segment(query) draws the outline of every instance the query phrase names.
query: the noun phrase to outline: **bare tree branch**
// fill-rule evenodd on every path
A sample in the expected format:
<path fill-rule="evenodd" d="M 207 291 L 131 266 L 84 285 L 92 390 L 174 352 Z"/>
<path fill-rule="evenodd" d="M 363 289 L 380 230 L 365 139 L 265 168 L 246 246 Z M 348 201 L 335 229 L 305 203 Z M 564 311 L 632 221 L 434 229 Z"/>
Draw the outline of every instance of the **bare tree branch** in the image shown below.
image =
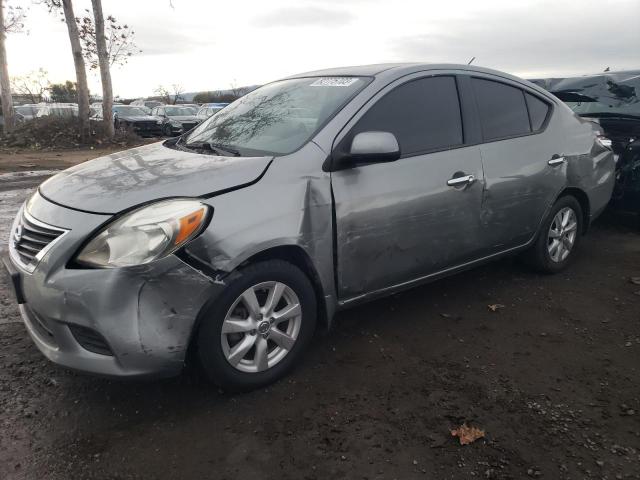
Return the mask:
<path fill-rule="evenodd" d="M 132 55 L 142 52 L 136 45 L 134 40 L 135 33 L 128 24 L 120 25 L 114 17 L 110 15 L 105 18 L 104 32 L 107 45 L 107 49 L 109 65 L 124 65 Z M 77 20 L 80 37 L 82 44 L 84 57 L 88 64 L 90 69 L 98 69 L 99 63 L 96 33 L 96 27 L 93 19 L 87 10 L 87 15 Z"/>
<path fill-rule="evenodd" d="M 30 72 L 26 75 L 19 77 L 12 77 L 11 82 L 13 92 L 19 95 L 25 96 L 29 98 L 30 103 L 38 103 L 43 101 L 46 93 L 50 87 L 50 83 L 48 79 L 48 72 L 41 68 L 39 70 Z"/>

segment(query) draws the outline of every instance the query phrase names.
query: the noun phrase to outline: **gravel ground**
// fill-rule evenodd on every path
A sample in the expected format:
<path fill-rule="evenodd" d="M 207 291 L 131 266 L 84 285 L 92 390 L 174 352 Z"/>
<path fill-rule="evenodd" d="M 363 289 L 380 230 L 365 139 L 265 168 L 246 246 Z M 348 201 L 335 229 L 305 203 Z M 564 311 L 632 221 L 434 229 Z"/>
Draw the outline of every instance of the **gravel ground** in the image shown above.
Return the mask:
<path fill-rule="evenodd" d="M 324 479 L 329 478 L 467 479 L 471 478 L 640 479 L 640 287 L 630 280 L 640 276 L 640 234 L 602 220 L 582 242 L 580 254 L 569 270 L 553 277 L 532 274 L 511 258 L 339 314 L 331 332 L 319 332 L 309 352 L 291 376 L 267 389 L 241 395 L 226 394 L 206 384 L 194 370 L 167 381 L 143 382 L 112 381 L 72 373 L 45 361 L 29 339 L 8 291 L 7 275 L 0 274 L 0 323 L 0 345 L 0 479 L 256 478 Z M 462 447 L 449 431 L 465 422 L 484 430 L 485 437 Z M 488 305 L 503 305 L 493 312 Z"/>

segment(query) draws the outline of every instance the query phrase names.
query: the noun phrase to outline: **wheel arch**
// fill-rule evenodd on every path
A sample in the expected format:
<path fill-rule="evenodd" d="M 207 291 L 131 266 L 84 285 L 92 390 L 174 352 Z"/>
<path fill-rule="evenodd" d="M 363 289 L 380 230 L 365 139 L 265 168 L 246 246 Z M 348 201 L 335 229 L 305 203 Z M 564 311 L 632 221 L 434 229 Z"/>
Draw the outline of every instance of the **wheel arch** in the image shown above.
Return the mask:
<path fill-rule="evenodd" d="M 278 259 L 292 264 L 300 269 L 309 279 L 313 287 L 316 296 L 317 310 L 317 319 L 325 328 L 329 328 L 329 322 L 328 313 L 324 291 L 320 277 L 308 254 L 302 247 L 295 245 L 282 245 L 268 248 L 254 254 L 242 262 L 237 268 L 241 269 L 249 265 L 262 261 Z"/>
<path fill-rule="evenodd" d="M 556 197 L 556 203 L 561 197 L 572 196 L 577 200 L 581 207 L 582 211 L 583 221 L 582 234 L 585 234 L 588 230 L 590 226 L 590 220 L 591 216 L 590 207 L 590 201 L 588 195 L 581 189 L 577 187 L 567 187 Z"/>

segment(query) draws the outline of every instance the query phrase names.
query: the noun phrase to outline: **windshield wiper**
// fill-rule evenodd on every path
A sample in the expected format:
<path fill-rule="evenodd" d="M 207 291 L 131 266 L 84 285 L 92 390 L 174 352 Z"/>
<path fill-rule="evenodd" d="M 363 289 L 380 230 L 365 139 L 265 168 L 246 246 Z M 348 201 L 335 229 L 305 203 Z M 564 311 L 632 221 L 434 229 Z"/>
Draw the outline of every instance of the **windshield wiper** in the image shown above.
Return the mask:
<path fill-rule="evenodd" d="M 237 150 L 231 147 L 225 145 L 213 143 L 207 143 L 207 144 L 212 150 L 221 152 L 225 152 L 230 154 L 234 156 L 241 156 L 240 152 Z"/>
<path fill-rule="evenodd" d="M 211 151 L 216 154 L 220 155 L 224 155 L 241 156 L 241 153 L 237 150 L 231 147 L 225 145 L 206 142 L 196 142 L 188 143 L 184 141 L 182 135 L 175 143 L 177 146 L 191 150 L 207 150 Z"/>

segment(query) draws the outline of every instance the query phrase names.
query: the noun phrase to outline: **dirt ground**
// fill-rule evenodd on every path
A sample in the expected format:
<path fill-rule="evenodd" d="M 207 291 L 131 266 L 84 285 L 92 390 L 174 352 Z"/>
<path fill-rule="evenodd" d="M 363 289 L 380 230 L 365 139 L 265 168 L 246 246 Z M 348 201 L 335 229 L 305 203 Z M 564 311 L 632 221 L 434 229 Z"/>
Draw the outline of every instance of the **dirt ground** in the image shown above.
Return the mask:
<path fill-rule="evenodd" d="M 0 479 L 152 479 L 159 478 L 264 479 L 396 479 L 524 479 L 640 479 L 640 287 L 630 280 L 640 276 L 640 234 L 605 218 L 584 238 L 577 260 L 566 272 L 552 277 L 533 274 L 511 258 L 341 313 L 329 333 L 318 332 L 310 350 L 292 375 L 267 389 L 240 395 L 226 394 L 207 384 L 192 370 L 170 381 L 126 382 L 101 379 L 69 372 L 46 361 L 30 341 L 8 292 L 7 276 L 0 273 L 0 315 L 10 323 L 0 324 Z M 486 431 L 485 438 L 462 447 L 449 431 L 465 422 Z M 504 305 L 493 312 L 488 305 Z"/>
<path fill-rule="evenodd" d="M 0 174 L 10 172 L 15 172 L 48 169 L 63 169 L 93 158 L 122 150 L 122 147 L 115 145 L 111 145 L 103 148 L 81 148 L 65 150 L 23 151 L 0 150 Z M 150 143 L 159 139 L 145 139 L 142 143 Z"/>

